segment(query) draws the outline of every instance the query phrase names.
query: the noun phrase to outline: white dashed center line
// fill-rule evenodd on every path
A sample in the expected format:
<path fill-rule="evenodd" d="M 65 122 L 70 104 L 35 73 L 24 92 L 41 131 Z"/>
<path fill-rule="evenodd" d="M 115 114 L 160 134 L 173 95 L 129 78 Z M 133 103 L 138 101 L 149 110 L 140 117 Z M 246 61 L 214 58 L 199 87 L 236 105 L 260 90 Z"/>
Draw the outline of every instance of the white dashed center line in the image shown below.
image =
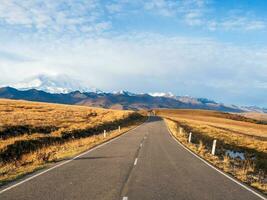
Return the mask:
<path fill-rule="evenodd" d="M 128 197 L 125 196 L 125 198 L 124 196 L 122 200 L 128 200 Z"/>

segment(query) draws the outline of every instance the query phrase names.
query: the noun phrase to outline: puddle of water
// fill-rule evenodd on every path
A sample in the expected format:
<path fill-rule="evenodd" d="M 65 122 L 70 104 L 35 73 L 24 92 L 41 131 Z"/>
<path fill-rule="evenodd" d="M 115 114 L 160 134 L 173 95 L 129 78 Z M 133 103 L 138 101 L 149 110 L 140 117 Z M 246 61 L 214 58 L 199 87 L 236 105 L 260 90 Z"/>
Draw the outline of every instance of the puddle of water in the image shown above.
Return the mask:
<path fill-rule="evenodd" d="M 230 150 L 226 150 L 226 155 L 227 155 L 231 158 L 235 159 L 238 158 L 242 160 L 245 160 L 245 154 L 241 152 L 232 151 Z"/>

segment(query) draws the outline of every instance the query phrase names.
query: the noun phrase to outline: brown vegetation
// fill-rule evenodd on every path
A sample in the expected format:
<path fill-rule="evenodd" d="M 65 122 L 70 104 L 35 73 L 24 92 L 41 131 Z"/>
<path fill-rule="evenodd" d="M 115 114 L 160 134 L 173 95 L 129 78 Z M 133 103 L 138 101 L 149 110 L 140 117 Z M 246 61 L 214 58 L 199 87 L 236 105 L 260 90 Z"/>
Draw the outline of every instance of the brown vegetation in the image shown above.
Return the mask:
<path fill-rule="evenodd" d="M 265 122 L 267 125 L 267 113 L 260 113 L 250 112 L 246 112 L 244 113 L 240 113 L 239 115 L 249 118 L 259 120 Z"/>
<path fill-rule="evenodd" d="M 267 126 L 261 123 L 257 120 L 252 120 L 243 116 L 233 114 L 199 110 L 158 110 L 156 114 L 165 118 L 168 126 L 175 137 L 185 145 L 219 168 L 231 174 L 240 180 L 266 193 L 267 193 Z M 211 155 L 211 150 L 213 139 L 217 139 L 216 156 Z M 188 143 L 188 134 L 192 131 L 192 143 Z M 180 126 L 183 130 L 181 135 L 180 133 Z M 230 153 L 240 155 L 235 157 Z"/>
<path fill-rule="evenodd" d="M 0 185 L 19 176 L 26 174 L 46 165 L 47 163 L 57 161 L 69 157 L 86 150 L 104 141 L 108 140 L 121 134 L 140 123 L 146 118 L 138 112 L 111 110 L 78 106 L 61 105 L 57 104 L 35 103 L 31 102 L 7 100 L 2 99 L 0 102 Z M 107 137 L 104 138 L 102 134 L 104 130 L 108 131 Z M 121 131 L 118 131 L 118 126 L 121 126 Z"/>

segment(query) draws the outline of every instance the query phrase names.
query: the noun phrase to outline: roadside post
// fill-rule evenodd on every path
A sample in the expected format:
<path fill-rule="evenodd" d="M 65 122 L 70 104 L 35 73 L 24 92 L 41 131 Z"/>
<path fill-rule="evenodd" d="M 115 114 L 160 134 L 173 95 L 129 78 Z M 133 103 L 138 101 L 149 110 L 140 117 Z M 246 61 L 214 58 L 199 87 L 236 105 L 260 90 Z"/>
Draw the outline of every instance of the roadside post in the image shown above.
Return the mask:
<path fill-rule="evenodd" d="M 182 127 L 179 127 L 179 133 L 182 134 Z"/>
<path fill-rule="evenodd" d="M 104 139 L 106 136 L 106 130 L 104 130 Z"/>
<path fill-rule="evenodd" d="M 212 153 L 212 155 L 215 155 L 216 145 L 216 140 L 213 140 Z"/>
<path fill-rule="evenodd" d="M 189 134 L 188 142 L 191 143 L 192 133 L 191 131 Z"/>
<path fill-rule="evenodd" d="M 121 131 L 121 127 L 119 125 L 118 127 L 118 131 L 120 132 Z"/>

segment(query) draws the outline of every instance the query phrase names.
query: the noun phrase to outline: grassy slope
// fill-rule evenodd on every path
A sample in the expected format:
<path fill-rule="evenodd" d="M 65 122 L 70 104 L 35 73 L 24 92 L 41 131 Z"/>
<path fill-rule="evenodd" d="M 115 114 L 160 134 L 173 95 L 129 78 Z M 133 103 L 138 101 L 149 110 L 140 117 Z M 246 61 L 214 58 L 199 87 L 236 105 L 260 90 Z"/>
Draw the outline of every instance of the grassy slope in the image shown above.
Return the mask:
<path fill-rule="evenodd" d="M 124 111 L 85 107 L 42 103 L 36 103 L 24 101 L 5 100 L 1 98 L 0 103 L 0 185 L 19 176 L 29 173 L 41 167 L 44 167 L 47 163 L 54 162 L 69 157 L 86 150 L 96 145 L 119 135 L 140 123 L 144 120 L 144 117 L 131 111 Z M 107 130 L 109 135 L 105 138 L 103 137 L 103 130 Z M 119 124 L 121 127 L 121 131 L 117 131 Z"/>
<path fill-rule="evenodd" d="M 259 120 L 263 121 L 267 123 L 267 114 L 265 113 L 259 113 L 251 112 L 247 112 L 245 113 L 241 113 L 239 114 L 248 118 Z"/>
<path fill-rule="evenodd" d="M 236 115 L 211 111 L 195 110 L 158 110 L 157 114 L 167 119 L 167 124 L 174 135 L 176 137 L 184 144 L 203 157 L 211 162 L 218 167 L 229 173 L 230 173 L 239 179 L 266 193 L 267 191 L 267 125 L 262 124 L 261 121 L 255 120 L 251 121 L 250 119 Z M 242 160 L 238 158 L 234 159 L 226 155 L 226 150 L 244 152 L 246 160 Z M 213 139 L 217 139 L 216 156 L 212 156 L 210 153 Z M 193 132 L 192 144 L 188 144 L 188 133 Z M 183 134 L 179 134 L 179 127 L 183 128 Z"/>

